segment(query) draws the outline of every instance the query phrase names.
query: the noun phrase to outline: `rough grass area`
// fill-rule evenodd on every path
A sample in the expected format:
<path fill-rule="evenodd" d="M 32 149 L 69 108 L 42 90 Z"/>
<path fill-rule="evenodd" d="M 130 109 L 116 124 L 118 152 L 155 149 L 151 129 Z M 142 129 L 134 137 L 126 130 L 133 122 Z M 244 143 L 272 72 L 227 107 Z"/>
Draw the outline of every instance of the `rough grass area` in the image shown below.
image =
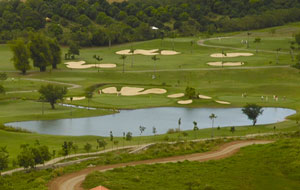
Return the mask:
<path fill-rule="evenodd" d="M 292 190 L 299 189 L 300 185 L 300 138 L 295 139 L 281 140 L 273 144 L 265 145 L 256 145 L 244 148 L 235 156 L 223 160 L 206 162 L 205 163 L 191 162 L 174 163 L 166 164 L 144 165 L 117 169 L 103 173 L 101 172 L 95 172 L 87 176 L 83 186 L 87 189 L 100 185 L 105 186 L 112 190 L 130 189 L 141 190 L 149 190 L 149 189 L 164 190 L 238 190 L 242 189 L 247 190 Z"/>

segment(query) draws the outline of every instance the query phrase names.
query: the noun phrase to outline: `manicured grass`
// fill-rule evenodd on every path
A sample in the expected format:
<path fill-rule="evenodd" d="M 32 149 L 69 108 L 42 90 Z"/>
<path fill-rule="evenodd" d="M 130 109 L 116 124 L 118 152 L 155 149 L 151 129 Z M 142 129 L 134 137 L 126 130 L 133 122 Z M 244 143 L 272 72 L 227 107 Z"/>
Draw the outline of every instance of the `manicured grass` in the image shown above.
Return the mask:
<path fill-rule="evenodd" d="M 288 140 L 281 140 L 273 144 L 265 145 L 254 145 L 250 147 L 243 148 L 237 155 L 223 160 L 215 161 L 211 161 L 203 163 L 193 162 L 172 163 L 166 164 L 144 165 L 133 167 L 120 168 L 105 172 L 94 172 L 87 177 L 83 185 L 87 190 L 96 186 L 101 185 L 113 190 L 127 189 L 146 190 L 150 189 L 165 190 L 190 189 L 208 189 L 237 190 L 241 189 L 254 190 L 283 190 L 281 189 L 292 190 L 300 188 L 300 181 L 299 152 L 300 139 L 290 139 Z"/>

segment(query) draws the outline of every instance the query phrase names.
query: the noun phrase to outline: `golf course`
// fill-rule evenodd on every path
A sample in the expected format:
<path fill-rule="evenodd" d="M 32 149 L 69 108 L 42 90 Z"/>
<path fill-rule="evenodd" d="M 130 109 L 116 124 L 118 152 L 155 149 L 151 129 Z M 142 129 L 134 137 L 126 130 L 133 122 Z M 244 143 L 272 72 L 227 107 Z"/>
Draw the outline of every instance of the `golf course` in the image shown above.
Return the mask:
<path fill-rule="evenodd" d="M 157 37 L 148 40 L 129 40 L 122 42 L 89 47 L 81 46 L 78 53 L 70 54 L 71 44 L 58 45 L 60 61 L 57 65 L 35 66 L 41 59 L 28 58 L 27 69 L 16 66 L 17 55 L 23 43 L 28 45 L 31 57 L 35 50 L 42 51 L 42 42 L 40 48 L 34 48 L 34 41 L 45 36 L 28 32 L 29 40 L 17 40 L 0 44 L 0 175 L 0 189 L 7 190 L 36 189 L 36 190 L 91 189 L 100 186 L 113 190 L 129 189 L 144 190 L 154 189 L 161 190 L 239 190 L 293 190 L 300 189 L 300 133 L 300 94 L 299 45 L 296 36 L 300 36 L 300 22 L 288 22 L 284 25 L 244 31 L 240 30 L 227 32 L 220 31 L 213 33 L 201 32 L 196 35 Z M 39 160 L 27 157 L 37 154 L 33 150 L 45 151 L 47 156 Z M 246 108 L 259 109 L 254 118 Z M 7 155 L 5 164 L 1 165 L 1 155 Z M 65 26 L 63 31 L 70 31 Z M 76 25 L 74 21 L 69 25 Z M 54 55 L 50 60 L 54 62 Z"/>

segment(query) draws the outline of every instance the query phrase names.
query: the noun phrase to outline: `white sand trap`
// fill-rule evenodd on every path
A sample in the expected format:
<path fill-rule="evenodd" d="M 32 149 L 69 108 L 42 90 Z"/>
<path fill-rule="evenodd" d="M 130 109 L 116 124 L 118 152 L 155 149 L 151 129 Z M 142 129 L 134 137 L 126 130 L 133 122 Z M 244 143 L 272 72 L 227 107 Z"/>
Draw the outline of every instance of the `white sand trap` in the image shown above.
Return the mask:
<path fill-rule="evenodd" d="M 202 99 L 212 99 L 212 97 L 207 96 L 203 95 L 199 95 L 199 98 Z"/>
<path fill-rule="evenodd" d="M 162 50 L 161 53 L 161 55 L 176 55 L 181 53 L 179 52 L 168 50 Z"/>
<path fill-rule="evenodd" d="M 133 54 L 138 55 L 147 55 L 145 56 L 159 55 L 159 49 L 146 50 L 142 49 L 136 49 Z M 162 50 L 161 53 L 161 55 L 176 55 L 181 53 L 179 52 L 178 52 L 170 50 Z M 125 50 L 117 51 L 116 54 L 121 55 L 133 55 L 131 54 L 129 49 L 127 49 Z"/>
<path fill-rule="evenodd" d="M 168 98 L 178 98 L 183 97 L 186 95 L 183 93 L 176 93 L 178 94 L 174 94 L 168 95 Z"/>
<path fill-rule="evenodd" d="M 101 90 L 103 91 L 101 92 L 108 94 L 117 94 L 118 92 L 116 87 L 109 87 Z"/>
<path fill-rule="evenodd" d="M 225 56 L 221 53 L 214 53 L 216 54 L 212 54 L 209 56 L 216 58 L 229 57 L 233 57 L 248 56 L 252 56 L 255 54 L 249 53 L 226 53 L 226 56 Z"/>
<path fill-rule="evenodd" d="M 144 88 L 128 87 L 122 87 L 121 91 L 121 95 L 126 96 L 135 96 L 140 94 L 140 92 L 144 90 Z"/>
<path fill-rule="evenodd" d="M 223 66 L 226 66 L 224 67 L 229 66 L 241 66 L 245 64 L 242 62 L 225 62 L 226 63 L 223 63 Z M 214 66 L 222 66 L 222 64 L 222 62 L 210 62 L 206 64 L 209 64 L 207 65 Z"/>
<path fill-rule="evenodd" d="M 73 101 L 77 101 L 86 99 L 87 98 L 83 96 L 81 97 L 73 97 Z M 71 97 L 67 97 L 69 98 L 66 98 L 66 100 L 71 101 Z"/>
<path fill-rule="evenodd" d="M 184 104 L 182 105 L 186 104 L 190 104 L 194 101 L 192 100 L 181 100 L 176 103 L 180 104 Z"/>
<path fill-rule="evenodd" d="M 67 68 L 76 69 L 85 69 L 97 67 L 102 68 L 115 68 L 116 66 L 116 64 L 84 64 L 87 62 L 83 61 L 79 61 L 77 62 L 66 62 Z"/>
<path fill-rule="evenodd" d="M 158 88 L 151 88 L 153 89 L 148 89 L 140 93 L 141 94 L 164 94 L 168 91 L 167 90 Z"/>
<path fill-rule="evenodd" d="M 230 102 L 222 101 L 215 101 L 216 103 L 230 105 L 231 103 Z"/>
<path fill-rule="evenodd" d="M 118 92 L 116 87 L 109 87 L 101 90 L 103 91 L 101 92 L 108 94 L 118 94 L 118 93 L 122 95 L 123 96 L 133 96 L 149 94 L 162 94 L 167 93 L 167 90 L 163 89 L 157 88 L 148 89 L 144 91 L 144 88 L 132 87 L 122 87 L 120 92 Z"/>

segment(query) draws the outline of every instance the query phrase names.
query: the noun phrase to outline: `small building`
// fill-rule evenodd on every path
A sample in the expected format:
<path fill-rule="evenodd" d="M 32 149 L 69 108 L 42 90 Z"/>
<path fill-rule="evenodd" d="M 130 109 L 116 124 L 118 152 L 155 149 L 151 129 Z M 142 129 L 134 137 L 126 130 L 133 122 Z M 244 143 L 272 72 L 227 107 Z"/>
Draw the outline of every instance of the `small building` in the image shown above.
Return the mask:
<path fill-rule="evenodd" d="M 99 186 L 91 189 L 89 190 L 110 190 L 102 186 Z"/>

